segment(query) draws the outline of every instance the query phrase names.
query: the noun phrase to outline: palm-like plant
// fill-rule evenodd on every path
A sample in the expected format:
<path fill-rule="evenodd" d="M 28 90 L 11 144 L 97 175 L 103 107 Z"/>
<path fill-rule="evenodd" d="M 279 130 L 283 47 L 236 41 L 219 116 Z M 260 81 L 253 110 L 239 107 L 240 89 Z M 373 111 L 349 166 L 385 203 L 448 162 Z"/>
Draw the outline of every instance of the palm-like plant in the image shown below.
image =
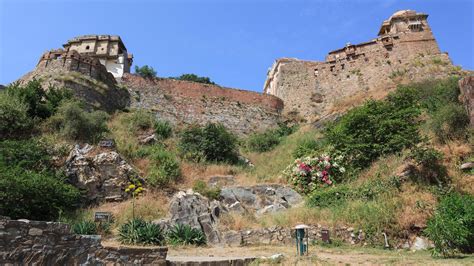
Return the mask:
<path fill-rule="evenodd" d="M 175 245 L 196 245 L 198 246 L 206 244 L 206 238 L 204 233 L 200 230 L 184 224 L 176 224 L 169 230 L 167 235 L 169 243 Z"/>

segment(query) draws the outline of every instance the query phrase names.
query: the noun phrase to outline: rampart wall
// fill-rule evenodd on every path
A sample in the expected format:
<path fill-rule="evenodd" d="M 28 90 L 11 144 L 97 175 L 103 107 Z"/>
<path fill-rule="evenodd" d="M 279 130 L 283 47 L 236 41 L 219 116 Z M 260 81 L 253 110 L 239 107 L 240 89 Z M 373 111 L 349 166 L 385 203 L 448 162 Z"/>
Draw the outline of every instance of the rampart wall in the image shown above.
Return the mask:
<path fill-rule="evenodd" d="M 383 35 L 364 43 L 353 45 L 349 44 L 342 48 L 329 52 L 324 61 L 307 61 L 289 58 L 282 58 L 277 60 L 270 69 L 264 87 L 264 92 L 281 98 L 285 103 L 284 114 L 297 115 L 300 119 L 308 121 L 316 121 L 351 108 L 360 104 L 368 98 L 381 98 L 385 96 L 399 84 L 418 82 L 428 79 L 441 79 L 453 74 L 459 74 L 460 70 L 452 65 L 451 61 L 446 53 L 441 53 L 426 20 L 422 20 L 424 30 L 416 31 L 401 29 L 395 33 Z"/>
<path fill-rule="evenodd" d="M 72 234 L 69 225 L 61 223 L 23 220 L 9 220 L 0 217 L 0 265 L 111 265 L 166 265 L 167 247 L 141 248 L 109 247 L 103 247 L 100 242 L 100 236 L 93 235 L 89 236 Z"/>
<path fill-rule="evenodd" d="M 284 103 L 277 97 L 244 90 L 226 88 L 215 85 L 169 79 L 145 79 L 136 75 L 126 74 L 122 79 L 122 84 L 128 88 L 132 97 L 132 107 L 149 109 L 156 113 L 157 118 L 167 120 L 177 125 L 194 124 L 205 124 L 209 122 L 221 123 L 234 132 L 241 135 L 263 130 L 277 126 Z"/>

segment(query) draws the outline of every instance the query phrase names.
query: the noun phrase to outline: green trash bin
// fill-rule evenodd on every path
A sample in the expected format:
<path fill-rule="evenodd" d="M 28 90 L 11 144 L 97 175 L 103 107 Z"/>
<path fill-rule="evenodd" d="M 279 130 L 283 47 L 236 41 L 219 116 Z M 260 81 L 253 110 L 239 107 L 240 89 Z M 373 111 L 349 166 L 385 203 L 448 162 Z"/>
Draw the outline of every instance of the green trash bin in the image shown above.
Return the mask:
<path fill-rule="evenodd" d="M 301 256 L 306 255 L 308 255 L 308 226 L 303 224 L 302 224 L 295 226 L 296 248 L 297 246 L 297 255 Z"/>

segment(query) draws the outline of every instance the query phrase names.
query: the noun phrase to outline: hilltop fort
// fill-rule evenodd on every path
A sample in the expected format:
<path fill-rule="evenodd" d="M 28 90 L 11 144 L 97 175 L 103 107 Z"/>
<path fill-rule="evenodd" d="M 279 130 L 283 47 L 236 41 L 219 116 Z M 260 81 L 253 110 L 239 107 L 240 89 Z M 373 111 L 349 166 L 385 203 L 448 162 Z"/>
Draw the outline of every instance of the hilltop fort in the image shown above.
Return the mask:
<path fill-rule="evenodd" d="M 460 70 L 453 66 L 447 53 L 441 53 L 427 20 L 428 15 L 410 10 L 403 10 L 395 13 L 382 23 L 377 37 L 369 41 L 357 44 L 347 44 L 343 47 L 329 52 L 324 61 L 307 61 L 291 58 L 279 58 L 269 70 L 264 87 L 264 93 L 274 95 L 282 99 L 285 105 L 284 113 L 297 116 L 301 119 L 309 121 L 315 121 L 342 111 L 370 97 L 379 98 L 384 96 L 398 84 L 420 81 L 433 78 L 441 78 Z"/>

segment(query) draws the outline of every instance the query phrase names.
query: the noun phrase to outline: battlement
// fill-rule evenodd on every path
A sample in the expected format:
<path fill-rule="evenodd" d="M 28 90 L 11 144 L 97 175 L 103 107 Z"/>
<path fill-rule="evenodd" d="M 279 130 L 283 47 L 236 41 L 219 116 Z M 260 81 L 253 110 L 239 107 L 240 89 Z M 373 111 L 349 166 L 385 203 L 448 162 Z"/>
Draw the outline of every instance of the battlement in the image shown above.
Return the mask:
<path fill-rule="evenodd" d="M 447 55 L 441 53 L 427 21 L 428 15 L 410 10 L 402 10 L 395 13 L 383 22 L 377 37 L 369 41 L 357 44 L 347 44 L 341 48 L 330 51 L 323 61 L 305 61 L 292 58 L 283 58 L 276 60 L 269 70 L 264 87 L 264 93 L 275 95 L 284 101 L 285 113 L 296 112 L 305 117 L 319 117 L 327 115 L 329 111 L 339 108 L 335 104 L 337 99 L 370 90 L 389 89 L 394 87 L 401 82 L 417 81 L 423 78 L 427 78 L 434 73 L 436 77 L 440 71 L 453 67 Z M 433 67 L 432 60 L 439 63 Z"/>
<path fill-rule="evenodd" d="M 95 79 L 111 84 L 115 84 L 116 80 L 112 74 L 108 72 L 104 65 L 96 58 L 81 54 L 74 50 L 53 49 L 43 54 L 40 59 L 36 67 L 37 71 L 47 71 L 54 72 L 65 71 L 63 72 L 71 71 L 75 71 Z"/>

